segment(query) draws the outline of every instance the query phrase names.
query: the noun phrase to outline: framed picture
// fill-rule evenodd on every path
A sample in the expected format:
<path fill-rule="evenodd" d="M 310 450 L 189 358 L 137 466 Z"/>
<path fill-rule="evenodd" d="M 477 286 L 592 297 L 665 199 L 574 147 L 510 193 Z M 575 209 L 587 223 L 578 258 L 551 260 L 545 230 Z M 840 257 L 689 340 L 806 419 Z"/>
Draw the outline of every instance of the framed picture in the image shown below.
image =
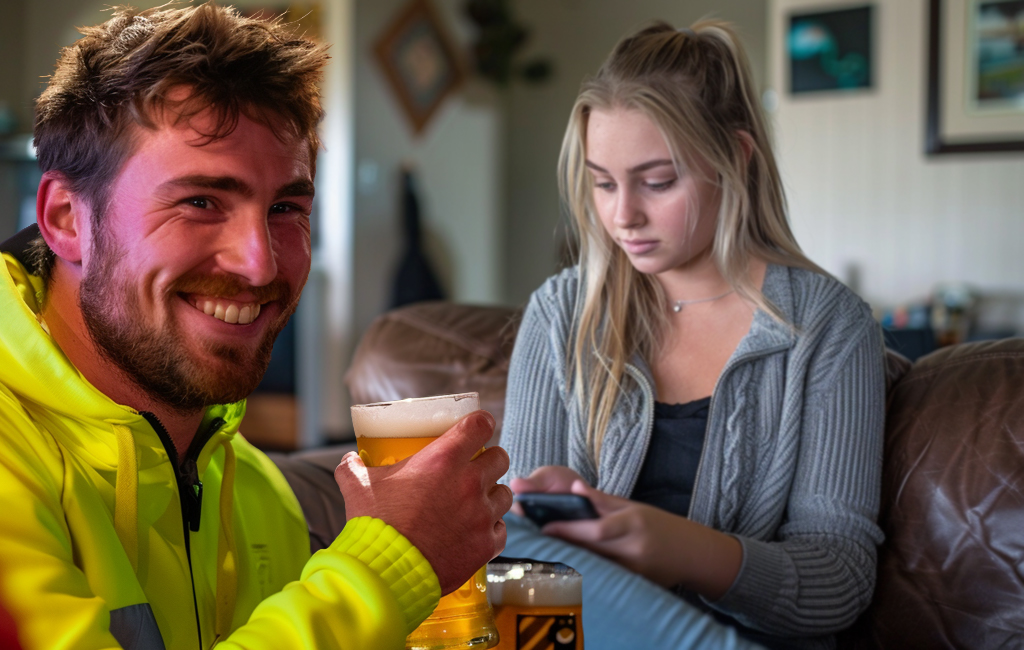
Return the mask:
<path fill-rule="evenodd" d="M 872 6 L 864 6 L 843 9 L 790 15 L 786 42 L 789 57 L 790 93 L 797 94 L 812 92 L 866 89 L 872 87 Z"/>
<path fill-rule="evenodd" d="M 410 0 L 378 39 L 375 46 L 376 57 L 415 132 L 420 133 L 447 96 L 460 86 L 464 77 L 460 61 L 433 8 L 427 0 Z"/>
<path fill-rule="evenodd" d="M 1024 151 L 1024 0 L 929 0 L 929 18 L 928 85 L 926 125 L 926 153 L 932 154 Z"/>

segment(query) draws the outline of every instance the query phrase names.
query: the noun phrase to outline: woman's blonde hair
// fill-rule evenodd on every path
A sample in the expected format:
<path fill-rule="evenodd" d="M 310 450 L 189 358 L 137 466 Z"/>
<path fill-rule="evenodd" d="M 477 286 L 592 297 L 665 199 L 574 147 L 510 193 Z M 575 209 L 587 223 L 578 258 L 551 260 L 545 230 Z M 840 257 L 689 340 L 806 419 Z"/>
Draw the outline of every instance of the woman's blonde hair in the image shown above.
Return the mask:
<path fill-rule="evenodd" d="M 568 369 L 576 399 L 586 407 L 588 448 L 596 460 L 619 393 L 626 364 L 635 353 L 652 361 L 667 325 L 668 301 L 656 279 L 635 270 L 624 252 L 611 239 L 598 218 L 592 201 L 593 181 L 585 165 L 587 119 L 592 110 L 639 110 L 661 130 L 678 170 L 706 168 L 714 172 L 720 200 L 712 257 L 723 277 L 738 294 L 784 323 L 786 319 L 750 279 L 748 269 L 750 259 L 822 271 L 802 254 L 788 225 L 783 189 L 746 57 L 732 28 L 725 22 L 703 21 L 681 31 L 659 21 L 621 40 L 595 76 L 584 81 L 570 117 L 559 160 L 559 187 L 578 241 L 580 282 L 575 319 L 576 338 L 568 353 Z"/>

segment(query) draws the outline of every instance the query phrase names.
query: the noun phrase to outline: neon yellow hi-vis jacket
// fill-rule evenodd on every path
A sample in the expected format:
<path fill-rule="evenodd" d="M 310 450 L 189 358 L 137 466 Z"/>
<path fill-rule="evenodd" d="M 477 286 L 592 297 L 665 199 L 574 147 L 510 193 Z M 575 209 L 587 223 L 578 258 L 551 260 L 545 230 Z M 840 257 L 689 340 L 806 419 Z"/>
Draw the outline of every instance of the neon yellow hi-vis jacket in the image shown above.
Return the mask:
<path fill-rule="evenodd" d="M 197 438 L 202 451 L 189 450 L 177 477 L 172 446 L 155 418 L 114 403 L 81 376 L 38 322 L 42 285 L 10 254 L 0 264 L 0 599 L 15 617 L 25 650 L 73 648 L 195 649 L 200 648 L 404 648 L 404 638 L 435 608 L 440 594 L 438 580 L 425 559 L 402 535 L 378 519 L 354 518 L 330 547 L 310 556 L 308 532 L 299 504 L 276 466 L 235 432 L 244 413 L 244 402 L 209 408 Z"/>

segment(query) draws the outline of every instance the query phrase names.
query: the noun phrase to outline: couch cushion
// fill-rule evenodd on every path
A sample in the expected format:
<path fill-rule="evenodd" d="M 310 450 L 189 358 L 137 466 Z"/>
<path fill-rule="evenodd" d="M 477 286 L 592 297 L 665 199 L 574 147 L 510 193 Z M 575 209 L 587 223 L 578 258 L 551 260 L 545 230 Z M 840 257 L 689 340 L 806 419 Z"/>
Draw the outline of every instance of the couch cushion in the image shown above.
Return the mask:
<path fill-rule="evenodd" d="M 488 444 L 496 444 L 501 430 L 508 365 L 515 336 L 516 312 L 510 308 L 461 305 L 445 302 L 423 302 L 389 312 L 374 320 L 361 340 L 345 379 L 354 403 L 369 403 L 407 398 L 475 391 L 480 394 L 481 407 L 493 414 L 497 422 L 494 439 Z"/>
<path fill-rule="evenodd" d="M 976 648 L 1019 647 L 1024 626 L 1024 338 L 993 342 L 965 344 L 943 349 L 919 360 L 890 392 L 887 417 L 881 522 L 887 540 L 880 550 L 878 583 L 870 611 L 857 624 L 853 646 L 879 648 Z"/>

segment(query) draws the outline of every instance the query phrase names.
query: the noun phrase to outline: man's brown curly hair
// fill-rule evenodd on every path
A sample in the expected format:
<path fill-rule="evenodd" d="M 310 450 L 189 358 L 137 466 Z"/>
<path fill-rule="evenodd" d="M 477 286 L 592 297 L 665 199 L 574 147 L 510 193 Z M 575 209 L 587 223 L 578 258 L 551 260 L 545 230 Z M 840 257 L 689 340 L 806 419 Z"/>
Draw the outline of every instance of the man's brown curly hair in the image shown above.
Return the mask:
<path fill-rule="evenodd" d="M 319 143 L 317 127 L 323 115 L 318 88 L 327 59 L 326 46 L 295 35 L 287 23 L 243 17 L 233 8 L 207 3 L 192 7 L 139 10 L 125 6 L 113 8 L 113 16 L 101 25 L 79 29 L 84 36 L 61 52 L 54 74 L 36 104 L 34 135 L 41 171 L 58 171 L 66 180 L 71 191 L 85 199 L 96 216 L 104 211 L 112 182 L 134 150 L 134 136 L 138 127 L 153 128 L 163 108 L 173 108 L 183 121 L 209 108 L 216 117 L 214 132 L 203 134 L 212 140 L 231 134 L 242 114 L 273 129 L 287 129 L 280 137 L 301 137 L 309 143 L 310 165 L 314 166 Z M 36 272 L 47 280 L 55 257 L 44 245 L 36 255 Z M 192 90 L 187 99 L 171 102 L 168 92 L 180 86 Z"/>

